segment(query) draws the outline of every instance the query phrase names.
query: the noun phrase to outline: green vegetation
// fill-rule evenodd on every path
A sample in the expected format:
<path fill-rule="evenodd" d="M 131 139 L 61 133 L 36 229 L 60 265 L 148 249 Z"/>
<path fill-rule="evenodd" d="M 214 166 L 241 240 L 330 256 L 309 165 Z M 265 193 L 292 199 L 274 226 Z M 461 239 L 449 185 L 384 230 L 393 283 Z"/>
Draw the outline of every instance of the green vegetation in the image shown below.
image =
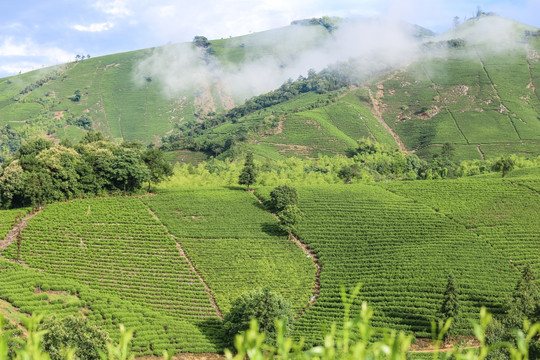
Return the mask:
<path fill-rule="evenodd" d="M 68 139 L 57 145 L 40 137 L 23 144 L 10 162 L 4 163 L 0 173 L 0 207 L 7 208 L 18 206 L 30 206 L 38 207 L 52 201 L 65 200 L 77 197 L 99 195 L 111 192 L 133 193 L 141 189 L 144 182 L 148 182 L 148 192 L 152 183 L 158 183 L 173 174 L 170 164 L 165 161 L 160 150 L 151 148 L 143 150 L 140 143 L 124 143 L 120 146 L 105 139 L 101 133 L 88 132 L 75 147 Z"/>
<path fill-rule="evenodd" d="M 228 348 L 233 348 L 235 338 L 241 333 L 249 329 L 251 321 L 254 319 L 258 322 L 260 332 L 265 334 L 265 342 L 275 344 L 278 330 L 276 324 L 281 321 L 280 326 L 281 335 L 287 336 L 290 330 L 294 317 L 289 303 L 276 293 L 267 288 L 255 289 L 241 296 L 233 301 L 230 312 L 224 317 L 224 329 L 225 343 Z"/>
<path fill-rule="evenodd" d="M 453 273 L 460 286 L 460 301 L 464 318 L 471 317 L 478 309 L 478 304 L 482 304 L 499 313 L 504 293 L 508 293 L 513 286 L 516 277 L 512 267 L 501 252 L 495 251 L 488 243 L 434 210 L 375 186 L 357 185 L 328 185 L 324 186 L 298 187 L 299 207 L 305 215 L 295 234 L 316 253 L 322 268 L 320 280 L 321 286 L 318 298 L 302 317 L 296 321 L 293 336 L 304 337 L 307 344 L 317 343 L 322 336 L 321 329 L 338 319 L 341 311 L 339 285 L 352 286 L 360 280 L 363 284 L 360 297 L 373 304 L 375 309 L 374 326 L 385 327 L 391 323 L 394 328 L 410 331 L 420 337 L 429 337 L 431 321 L 438 319 L 448 274 Z M 256 190 L 261 198 L 268 199 L 270 188 Z M 420 187 L 425 184 L 426 188 L 440 182 L 410 182 Z M 453 257 L 451 262 L 441 261 L 448 256 Z M 457 330 L 462 334 L 466 330 L 462 327 Z M 353 308 L 358 309 L 359 303 L 354 303 Z M 495 277 L 499 280 L 495 283 L 491 280 Z"/>
<path fill-rule="evenodd" d="M 207 283 L 222 313 L 228 312 L 233 300 L 256 287 L 268 287 L 290 302 L 295 313 L 299 313 L 309 301 L 314 286 L 315 270 L 313 263 L 296 244 L 287 240 L 279 230 L 277 220 L 269 213 L 265 211 L 252 194 L 237 188 L 212 188 L 204 187 L 161 191 L 158 196 L 147 197 L 143 199 L 151 208 L 176 239 Z"/>
<path fill-rule="evenodd" d="M 119 324 L 123 324 L 138 333 L 132 344 L 132 353 L 139 355 L 161 355 L 164 350 L 202 352 L 218 350 L 207 339 L 197 327 L 187 322 L 154 310 L 143 304 L 137 304 L 122 299 L 105 291 L 87 285 L 64 276 L 58 276 L 48 272 L 43 272 L 10 262 L 2 258 L 0 262 L 0 291 L 3 299 L 12 305 L 19 315 L 37 313 L 48 315 L 54 315 L 60 319 L 69 315 L 84 316 L 93 324 L 102 327 L 115 342 L 120 337 Z M 11 314 L 10 323 L 16 326 L 20 324 L 17 314 Z"/>
<path fill-rule="evenodd" d="M 227 349 L 225 353 L 227 359 L 240 360 L 248 358 L 253 359 L 273 359 L 277 357 L 292 359 L 319 359 L 323 360 L 346 359 L 404 359 L 412 356 L 406 352 L 413 339 L 410 335 L 387 329 L 373 328 L 370 321 L 374 311 L 364 302 L 360 313 L 352 318 L 350 312 L 351 306 L 358 291 L 358 286 L 349 297 L 344 291 L 341 291 L 344 305 L 343 332 L 337 332 L 335 326 L 326 332 L 324 344 L 304 350 L 303 344 L 286 337 L 286 327 L 283 322 L 276 322 L 276 330 L 275 346 L 267 344 L 267 335 L 260 328 L 257 320 L 253 319 L 246 331 L 235 337 L 235 354 Z M 496 356 L 503 351 L 513 360 L 527 359 L 535 356 L 534 338 L 539 332 L 540 324 L 524 323 L 524 330 L 517 330 L 515 336 L 516 345 L 506 342 L 489 343 L 487 339 L 492 321 L 491 315 L 481 308 L 479 321 L 472 321 L 474 332 L 480 346 L 472 349 L 455 348 L 448 353 L 439 353 L 440 346 L 451 321 L 441 324 L 440 330 L 434 330 L 433 336 L 435 347 L 434 357 L 479 360 Z M 26 322 L 29 336 L 19 349 L 15 350 L 16 359 L 50 360 L 49 355 L 43 350 L 42 341 L 44 334 L 36 330 L 42 317 L 32 316 Z M 133 338 L 133 331 L 120 326 L 120 339 L 118 343 L 107 343 L 107 353 L 101 353 L 101 359 L 118 360 L 133 359 L 130 349 L 130 343 Z M 9 332 L 3 331 L 3 317 L 0 316 L 0 360 L 9 360 Z M 65 352 L 65 360 L 75 359 L 75 348 Z M 164 359 L 170 359 L 170 353 L 163 352 Z M 414 354 L 415 359 L 425 358 Z"/>
<path fill-rule="evenodd" d="M 54 317 L 49 318 L 40 326 L 40 330 L 45 331 L 42 342 L 44 350 L 48 353 L 52 360 L 60 360 L 64 358 L 63 353 L 69 349 L 74 349 L 76 357 L 82 360 L 96 360 L 100 359 L 100 352 L 105 352 L 107 343 L 112 342 L 107 333 L 97 326 L 93 324 L 87 319 L 70 315 L 62 319 L 57 319 Z"/>

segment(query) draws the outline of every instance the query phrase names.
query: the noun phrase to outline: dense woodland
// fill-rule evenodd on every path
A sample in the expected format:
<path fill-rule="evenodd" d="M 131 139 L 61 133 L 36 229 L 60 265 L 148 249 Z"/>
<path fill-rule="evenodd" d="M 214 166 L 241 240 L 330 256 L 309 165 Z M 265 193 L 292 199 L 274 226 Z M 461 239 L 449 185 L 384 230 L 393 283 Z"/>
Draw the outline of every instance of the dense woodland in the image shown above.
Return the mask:
<path fill-rule="evenodd" d="M 163 160 L 162 152 L 154 148 L 144 148 L 142 144 L 134 142 L 119 145 L 107 139 L 99 132 L 88 132 L 76 145 L 67 140 L 56 144 L 52 141 L 40 137 L 24 143 L 9 161 L 3 163 L 0 179 L 0 206 L 4 208 L 27 206 L 41 206 L 50 202 L 82 197 L 101 195 L 117 192 L 126 194 L 139 191 L 146 182 L 149 190 L 152 183 L 157 183 L 172 174 L 171 166 Z"/>

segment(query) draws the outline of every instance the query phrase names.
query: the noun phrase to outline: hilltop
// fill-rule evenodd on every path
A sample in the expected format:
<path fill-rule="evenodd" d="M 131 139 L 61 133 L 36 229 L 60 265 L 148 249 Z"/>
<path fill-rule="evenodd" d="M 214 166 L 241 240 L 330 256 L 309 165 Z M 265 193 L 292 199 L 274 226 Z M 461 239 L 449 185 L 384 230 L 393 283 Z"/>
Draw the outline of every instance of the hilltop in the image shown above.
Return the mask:
<path fill-rule="evenodd" d="M 66 137 L 75 142 L 91 129 L 100 131 L 117 142 L 135 141 L 162 146 L 167 150 L 188 150 L 205 153 L 194 157 L 202 160 L 205 156 L 234 156 L 248 148 L 263 157 L 277 158 L 343 154 L 361 138 L 367 138 L 427 159 L 439 152 L 443 143 L 456 145 L 456 160 L 494 158 L 502 154 L 518 153 L 524 156 L 539 155 L 540 128 L 538 91 L 540 38 L 536 29 L 498 16 L 483 13 L 438 36 L 425 29 L 407 24 L 378 20 L 350 20 L 325 18 L 297 21 L 286 27 L 234 38 L 210 40 L 198 35 L 192 43 L 173 44 L 160 47 L 81 60 L 0 80 L 0 133 L 3 158 L 17 149 L 25 138 L 34 135 L 45 135 L 58 140 Z M 168 157 L 193 159 L 188 152 Z"/>

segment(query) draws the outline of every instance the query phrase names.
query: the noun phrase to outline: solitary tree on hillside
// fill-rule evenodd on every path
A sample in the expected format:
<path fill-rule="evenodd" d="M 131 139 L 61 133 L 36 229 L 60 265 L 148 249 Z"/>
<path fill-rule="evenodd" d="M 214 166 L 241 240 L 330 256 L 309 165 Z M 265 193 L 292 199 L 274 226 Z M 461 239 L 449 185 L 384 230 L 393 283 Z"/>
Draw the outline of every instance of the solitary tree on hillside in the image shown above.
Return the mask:
<path fill-rule="evenodd" d="M 150 148 L 142 153 L 142 159 L 148 168 L 150 172 L 150 178 L 148 182 L 148 192 L 150 192 L 152 182 L 153 183 L 158 183 L 165 179 L 173 175 L 172 166 L 164 159 L 162 150 L 154 148 Z"/>
<path fill-rule="evenodd" d="M 246 185 L 249 192 L 250 186 L 255 183 L 256 177 L 257 177 L 255 165 L 253 159 L 253 152 L 248 152 L 246 156 L 245 164 L 239 177 L 239 185 Z"/>
<path fill-rule="evenodd" d="M 279 225 L 282 230 L 288 233 L 289 241 L 291 237 L 292 237 L 293 233 L 297 231 L 297 227 L 298 223 L 302 220 L 303 215 L 300 209 L 295 205 L 286 205 L 284 209 L 278 213 L 279 219 Z"/>
<path fill-rule="evenodd" d="M 288 205 L 297 205 L 298 201 L 298 197 L 297 192 L 295 188 L 287 185 L 281 185 L 276 187 L 270 192 L 271 204 L 272 209 L 277 213 L 283 210 Z"/>
<path fill-rule="evenodd" d="M 239 333 L 248 329 L 250 324 L 251 319 L 256 319 L 260 326 L 260 330 L 265 333 L 267 342 L 274 343 L 277 331 L 276 326 L 276 320 L 284 320 L 287 333 L 294 318 L 289 302 L 284 299 L 278 294 L 272 291 L 268 287 L 263 289 L 255 289 L 248 293 L 244 294 L 238 298 L 232 303 L 230 312 L 225 316 L 223 325 L 225 345 L 229 347 L 233 347 L 235 336 Z"/>
<path fill-rule="evenodd" d="M 450 318 L 453 318 L 454 323 L 459 313 L 459 309 L 458 296 L 454 280 L 453 275 L 450 274 L 447 281 L 446 289 L 444 293 L 443 304 L 442 302 L 441 312 L 443 316 L 445 321 Z M 449 336 L 453 332 L 449 331 Z M 451 327 L 455 327 L 454 325 Z"/>
<path fill-rule="evenodd" d="M 444 293 L 444 298 L 443 303 L 441 308 L 441 312 L 444 316 L 446 320 L 451 317 L 453 318 L 457 316 L 459 312 L 459 305 L 457 296 L 457 292 L 454 280 L 453 275 L 449 275 L 447 282 L 446 289 Z"/>
<path fill-rule="evenodd" d="M 515 165 L 515 160 L 511 157 L 501 157 L 494 163 L 492 167 L 494 171 L 501 171 L 502 173 L 502 177 L 506 177 L 507 174 L 514 169 Z"/>

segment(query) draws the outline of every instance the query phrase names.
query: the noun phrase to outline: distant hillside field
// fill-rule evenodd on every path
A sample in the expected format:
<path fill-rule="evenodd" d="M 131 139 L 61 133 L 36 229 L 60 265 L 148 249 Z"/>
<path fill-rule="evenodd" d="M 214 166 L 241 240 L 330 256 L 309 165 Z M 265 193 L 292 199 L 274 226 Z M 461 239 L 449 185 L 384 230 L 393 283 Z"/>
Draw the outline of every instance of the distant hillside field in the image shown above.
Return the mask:
<path fill-rule="evenodd" d="M 212 40 L 206 45 L 198 47 L 191 43 L 177 44 L 88 59 L 7 78 L 0 79 L 0 132 L 3 156 L 15 151 L 24 139 L 33 134 L 45 134 L 58 140 L 64 138 L 76 141 L 89 129 L 97 130 L 114 139 L 160 144 L 164 135 L 184 139 L 183 147 L 206 151 L 208 155 L 217 155 L 236 144 L 245 144 L 263 157 L 280 158 L 294 156 L 315 157 L 321 154 L 342 154 L 360 138 L 369 138 L 427 158 L 439 152 L 442 145 L 447 142 L 456 144 L 456 160 L 492 158 L 515 153 L 525 156 L 540 155 L 540 103 L 538 92 L 540 73 L 540 39 L 532 35 L 534 28 L 494 15 L 471 19 L 442 35 L 428 36 L 428 32 L 373 20 L 337 22 L 337 30 L 330 34 L 324 26 L 305 23 L 234 38 Z M 339 62 L 355 87 L 343 87 L 337 92 L 315 83 L 313 89 L 301 94 L 289 93 L 277 104 L 267 105 L 224 123 L 216 122 L 216 117 L 242 104 L 253 95 L 264 94 L 290 81 L 305 79 L 309 68 L 320 69 Z M 348 43 L 346 33 L 392 28 L 397 38 L 381 40 L 380 49 L 360 38 L 358 44 Z M 185 123 L 208 122 L 193 132 L 178 129 Z"/>

